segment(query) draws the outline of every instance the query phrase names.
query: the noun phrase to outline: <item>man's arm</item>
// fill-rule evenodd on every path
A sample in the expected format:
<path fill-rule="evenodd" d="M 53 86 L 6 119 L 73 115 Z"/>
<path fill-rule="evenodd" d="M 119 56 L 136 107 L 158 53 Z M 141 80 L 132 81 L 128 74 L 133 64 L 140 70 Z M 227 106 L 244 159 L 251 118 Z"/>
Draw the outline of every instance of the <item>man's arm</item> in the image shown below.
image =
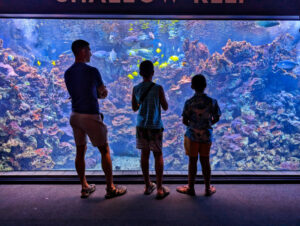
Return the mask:
<path fill-rule="evenodd" d="M 132 104 L 132 108 L 134 112 L 138 111 L 139 107 L 139 105 L 135 97 L 134 92 L 132 92 L 132 102 L 131 100 Z"/>
<path fill-rule="evenodd" d="M 168 105 L 167 100 L 166 100 L 164 91 L 162 87 L 163 86 L 160 86 L 159 91 L 159 96 L 161 105 L 163 110 L 167 111 L 168 109 Z"/>
<path fill-rule="evenodd" d="M 100 99 L 104 99 L 106 98 L 108 94 L 108 89 L 107 91 L 106 86 L 103 85 L 105 84 L 101 84 L 97 89 L 98 97 Z"/>

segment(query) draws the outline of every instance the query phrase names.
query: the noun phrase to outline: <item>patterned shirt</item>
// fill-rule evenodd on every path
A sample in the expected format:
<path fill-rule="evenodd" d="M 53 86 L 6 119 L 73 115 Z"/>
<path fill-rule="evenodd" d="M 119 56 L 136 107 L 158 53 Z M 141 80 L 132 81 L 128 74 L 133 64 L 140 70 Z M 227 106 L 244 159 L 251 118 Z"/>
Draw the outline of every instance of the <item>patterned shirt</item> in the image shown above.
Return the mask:
<path fill-rule="evenodd" d="M 220 109 L 216 100 L 207 96 L 206 94 L 202 93 L 195 93 L 195 95 L 191 98 L 186 101 L 184 107 L 183 111 L 182 116 L 189 121 L 185 135 L 193 141 L 203 143 L 212 143 L 212 118 L 218 118 L 222 115 Z"/>
<path fill-rule="evenodd" d="M 161 108 L 159 96 L 159 90 L 161 86 L 157 84 L 155 84 L 151 89 L 141 104 L 137 117 L 137 127 L 139 127 L 151 129 L 162 129 L 163 127 L 162 121 L 161 118 Z M 143 93 L 149 88 L 152 83 L 153 82 L 141 82 L 141 83 L 134 87 L 133 89 L 133 93 L 138 103 Z"/>

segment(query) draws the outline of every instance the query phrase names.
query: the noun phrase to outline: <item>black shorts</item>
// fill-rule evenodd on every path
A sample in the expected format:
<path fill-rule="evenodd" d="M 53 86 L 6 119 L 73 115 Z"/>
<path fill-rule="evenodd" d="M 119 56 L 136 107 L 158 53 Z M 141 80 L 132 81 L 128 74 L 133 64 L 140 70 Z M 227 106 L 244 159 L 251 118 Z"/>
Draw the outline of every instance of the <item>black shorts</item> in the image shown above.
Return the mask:
<path fill-rule="evenodd" d="M 149 150 L 149 149 L 154 152 L 161 152 L 162 150 L 163 133 L 163 129 L 151 129 L 139 127 L 136 127 L 136 148 L 139 149 L 145 149 Z"/>

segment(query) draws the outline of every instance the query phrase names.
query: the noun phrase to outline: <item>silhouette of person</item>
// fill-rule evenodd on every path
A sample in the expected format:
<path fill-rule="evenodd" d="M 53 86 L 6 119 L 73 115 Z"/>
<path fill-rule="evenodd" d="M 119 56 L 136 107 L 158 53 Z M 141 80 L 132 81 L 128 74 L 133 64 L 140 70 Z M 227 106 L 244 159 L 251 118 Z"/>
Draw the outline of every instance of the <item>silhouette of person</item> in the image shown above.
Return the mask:
<path fill-rule="evenodd" d="M 105 174 L 106 180 L 106 193 L 105 198 L 110 198 L 122 195 L 126 193 L 126 187 L 122 186 L 116 186 L 113 184 L 112 165 L 109 146 L 107 140 L 107 128 L 103 121 L 102 113 L 100 115 L 98 99 L 99 98 L 105 99 L 109 93 L 103 83 L 100 73 L 97 69 L 86 64 L 90 59 L 92 55 L 90 50 L 89 43 L 83 40 L 77 40 L 72 43 L 72 48 L 75 58 L 75 63 L 66 71 L 64 76 L 67 89 L 71 97 L 72 103 L 72 113 L 70 117 L 70 123 L 73 130 L 76 147 L 76 154 L 75 165 L 82 187 L 81 194 L 81 198 L 86 198 L 95 191 L 96 187 L 94 184 L 88 184 L 85 175 L 85 155 L 87 148 L 87 136 L 88 136 L 92 144 L 99 149 L 102 157 L 102 168 Z"/>
<path fill-rule="evenodd" d="M 156 84 L 151 81 L 154 74 L 154 67 L 152 62 L 145 60 L 140 65 L 140 74 L 143 78 L 143 82 L 140 83 L 133 88 L 132 99 L 132 108 L 134 112 L 138 111 L 136 131 L 136 145 L 137 149 L 141 149 L 141 166 L 145 183 L 145 187 L 144 194 L 147 195 L 151 194 L 157 186 L 157 192 L 156 199 L 162 199 L 168 195 L 170 191 L 167 187 L 162 185 L 163 169 L 162 141 L 163 139 L 163 124 L 161 118 L 161 108 L 166 111 L 168 108 L 168 104 L 165 97 L 164 91 L 161 85 Z M 155 160 L 156 179 L 157 185 L 150 181 L 149 172 L 149 157 L 152 150 Z"/>
<path fill-rule="evenodd" d="M 218 122 L 221 115 L 220 109 L 216 100 L 208 96 L 204 92 L 206 85 L 206 78 L 202 75 L 197 75 L 192 78 L 191 88 L 195 90 L 194 96 L 187 100 L 185 103 L 182 115 L 183 117 L 183 124 L 187 126 L 184 141 L 185 152 L 189 157 L 189 162 L 188 185 L 181 186 L 176 189 L 178 192 L 194 196 L 195 192 L 194 185 L 197 172 L 197 167 L 198 155 L 200 155 L 200 161 L 205 184 L 205 195 L 209 196 L 215 193 L 216 191 L 215 187 L 210 185 L 211 169 L 209 159 L 210 149 L 212 142 L 212 125 Z"/>

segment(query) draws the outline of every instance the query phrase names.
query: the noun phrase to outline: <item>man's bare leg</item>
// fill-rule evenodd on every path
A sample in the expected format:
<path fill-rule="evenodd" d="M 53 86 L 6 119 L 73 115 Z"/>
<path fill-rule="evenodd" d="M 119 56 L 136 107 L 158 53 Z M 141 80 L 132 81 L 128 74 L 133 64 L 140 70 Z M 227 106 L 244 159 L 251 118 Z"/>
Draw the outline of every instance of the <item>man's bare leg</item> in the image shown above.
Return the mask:
<path fill-rule="evenodd" d="M 99 147 L 98 148 L 101 154 L 101 160 L 102 168 L 105 174 L 107 188 L 108 190 L 113 189 L 114 189 L 113 179 L 112 172 L 112 163 L 110 153 L 109 145 L 107 143 L 106 145 Z"/>
<path fill-rule="evenodd" d="M 152 152 L 154 153 L 155 163 L 156 176 L 157 190 L 158 193 L 164 193 L 162 186 L 163 171 L 164 167 L 163 157 L 162 152 Z"/>
<path fill-rule="evenodd" d="M 151 184 L 149 173 L 149 161 L 150 153 L 150 149 L 142 149 L 141 154 L 141 166 L 143 174 L 145 185 L 147 190 L 148 186 L 149 188 Z"/>
<path fill-rule="evenodd" d="M 82 145 L 80 146 L 76 146 L 76 155 L 75 164 L 76 170 L 80 180 L 81 186 L 82 184 L 82 189 L 85 189 L 89 187 L 89 186 L 86 179 L 85 174 L 85 155 L 87 148 L 87 146 L 86 145 Z"/>

